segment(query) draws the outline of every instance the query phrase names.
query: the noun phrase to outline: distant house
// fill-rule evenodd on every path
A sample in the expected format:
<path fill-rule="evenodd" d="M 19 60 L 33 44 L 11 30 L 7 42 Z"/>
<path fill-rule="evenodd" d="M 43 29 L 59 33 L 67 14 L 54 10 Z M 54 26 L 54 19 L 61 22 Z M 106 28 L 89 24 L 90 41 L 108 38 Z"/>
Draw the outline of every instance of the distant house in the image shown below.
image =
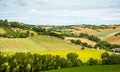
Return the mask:
<path fill-rule="evenodd" d="M 120 54 L 120 48 L 114 48 L 113 47 L 112 52 L 119 54 Z"/>

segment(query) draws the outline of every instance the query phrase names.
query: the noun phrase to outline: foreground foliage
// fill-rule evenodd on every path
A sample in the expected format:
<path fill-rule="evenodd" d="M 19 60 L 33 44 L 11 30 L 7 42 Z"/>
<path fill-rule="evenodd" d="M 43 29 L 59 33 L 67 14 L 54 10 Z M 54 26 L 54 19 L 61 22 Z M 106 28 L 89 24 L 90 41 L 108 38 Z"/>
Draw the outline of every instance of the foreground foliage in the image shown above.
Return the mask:
<path fill-rule="evenodd" d="M 87 62 L 83 63 L 79 58 L 78 60 L 78 55 L 75 53 L 68 53 L 66 57 L 67 58 L 60 57 L 59 55 L 53 56 L 49 54 L 43 55 L 36 54 L 26 53 L 17 53 L 13 55 L 8 56 L 10 55 L 4 56 L 4 54 L 2 53 L 0 53 L 0 72 L 36 72 L 49 70 L 54 69 L 66 68 L 71 67 L 77 67 L 85 65 L 91 66 L 94 65 L 106 64 L 104 65 L 116 64 L 120 64 L 120 55 L 113 54 L 111 55 L 107 55 L 107 53 L 103 53 L 101 56 L 102 60 L 102 62 L 96 59 L 90 58 Z"/>

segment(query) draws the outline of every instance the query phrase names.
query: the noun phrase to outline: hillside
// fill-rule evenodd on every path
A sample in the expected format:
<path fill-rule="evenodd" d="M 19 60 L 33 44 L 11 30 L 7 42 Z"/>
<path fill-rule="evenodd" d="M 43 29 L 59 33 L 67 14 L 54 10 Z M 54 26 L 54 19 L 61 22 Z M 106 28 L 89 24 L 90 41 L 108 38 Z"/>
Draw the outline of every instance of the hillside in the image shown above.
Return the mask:
<path fill-rule="evenodd" d="M 37 36 L 25 38 L 0 38 L 0 51 L 3 52 L 27 52 L 32 51 L 32 52 L 47 51 L 56 51 L 71 50 L 76 50 L 81 48 L 82 47 L 69 43 L 68 43 L 60 39 L 53 37 L 49 36 L 45 36 L 39 35 L 41 36 Z"/>
<path fill-rule="evenodd" d="M 93 41 L 89 40 L 85 38 L 79 38 L 69 37 L 65 37 L 65 40 L 69 41 L 72 40 L 79 40 L 83 42 L 85 42 L 90 45 L 94 47 L 97 43 Z"/>
<path fill-rule="evenodd" d="M 104 26 L 96 26 L 96 27 L 93 27 L 91 24 L 89 27 L 85 26 L 84 25 L 82 26 L 83 25 L 79 26 L 79 25 L 76 25 L 76 26 L 71 26 L 71 27 L 62 30 L 63 31 L 74 33 L 75 35 L 79 35 L 79 33 L 86 33 L 90 35 L 95 35 L 96 36 L 103 40 L 112 36 L 114 36 L 114 34 L 116 34 L 117 33 L 120 32 L 120 26 L 110 26 L 109 25 L 104 28 L 96 28 L 96 27 L 104 27 Z M 95 28 L 95 29 L 94 29 Z"/>
<path fill-rule="evenodd" d="M 110 37 L 104 40 L 112 44 L 119 44 L 120 46 L 120 36 L 114 36 Z"/>
<path fill-rule="evenodd" d="M 4 34 L 5 32 L 6 31 L 2 28 L 0 28 L 0 34 Z"/>

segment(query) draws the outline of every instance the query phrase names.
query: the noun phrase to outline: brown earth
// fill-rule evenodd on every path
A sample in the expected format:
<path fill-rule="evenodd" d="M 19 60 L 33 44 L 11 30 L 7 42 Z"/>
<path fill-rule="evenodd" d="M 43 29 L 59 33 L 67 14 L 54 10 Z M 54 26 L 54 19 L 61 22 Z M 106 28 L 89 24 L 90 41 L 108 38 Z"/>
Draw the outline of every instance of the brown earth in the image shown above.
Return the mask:
<path fill-rule="evenodd" d="M 111 36 L 113 37 L 109 37 L 109 38 L 104 41 L 106 41 L 112 44 L 119 44 L 120 46 L 120 36 Z"/>

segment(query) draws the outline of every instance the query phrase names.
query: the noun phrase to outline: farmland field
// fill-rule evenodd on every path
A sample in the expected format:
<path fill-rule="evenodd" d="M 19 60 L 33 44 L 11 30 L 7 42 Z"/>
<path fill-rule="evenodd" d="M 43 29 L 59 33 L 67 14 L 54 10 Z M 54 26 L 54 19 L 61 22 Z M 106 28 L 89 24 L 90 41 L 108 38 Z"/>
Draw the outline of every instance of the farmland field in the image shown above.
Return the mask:
<path fill-rule="evenodd" d="M 95 50 L 87 49 L 85 50 L 75 50 L 61 51 L 47 51 L 35 52 L 31 52 L 32 54 L 36 53 L 42 55 L 50 54 L 54 56 L 57 55 L 62 56 L 60 57 L 66 58 L 66 55 L 69 53 L 75 53 L 79 55 L 79 57 L 78 58 L 84 62 L 85 62 L 91 58 L 92 58 L 96 59 L 101 60 L 101 54 L 106 51 L 98 50 L 100 51 Z M 5 55 L 9 54 L 10 55 L 14 54 L 15 53 L 17 52 L 4 52 Z"/>
<path fill-rule="evenodd" d="M 110 37 L 104 40 L 112 44 L 119 44 L 120 46 L 120 36 L 114 36 Z"/>
<path fill-rule="evenodd" d="M 120 32 L 120 26 L 116 27 L 116 29 L 113 29 L 113 28 L 108 28 L 108 29 L 96 29 L 96 30 L 90 29 L 91 28 L 73 27 L 73 28 L 76 28 L 76 29 L 67 29 L 73 32 L 72 33 L 77 34 L 79 35 L 79 33 L 87 33 L 87 34 L 94 35 L 98 37 L 103 40 L 115 35 L 114 34 L 116 34 L 116 33 Z M 77 30 L 76 30 L 77 29 Z"/>
<path fill-rule="evenodd" d="M 3 28 L 0 28 L 0 34 L 4 34 L 5 32 Z"/>
<path fill-rule="evenodd" d="M 120 65 L 104 65 L 100 66 L 84 66 L 71 68 L 67 68 L 54 70 L 45 71 L 48 72 L 120 72 Z"/>
<path fill-rule="evenodd" d="M 60 55 L 62 57 L 66 57 L 67 54 L 73 52 L 73 53 L 77 53 L 78 54 L 80 59 L 83 61 L 87 61 L 88 59 L 92 57 L 96 59 L 100 59 L 101 54 L 105 51 L 100 50 L 98 51 L 99 50 L 89 49 L 81 50 L 81 46 L 66 42 L 66 41 L 59 39 L 55 37 L 47 36 L 39 35 L 41 36 L 37 36 L 26 38 L 14 38 L 8 39 L 10 38 L 0 38 L 0 51 L 5 53 L 7 54 L 11 54 L 17 52 L 29 52 L 41 54 L 45 54 Z"/>
<path fill-rule="evenodd" d="M 3 52 L 31 52 L 46 51 L 56 51 L 71 50 L 80 50 L 81 46 L 78 46 L 71 43 L 67 43 L 64 41 L 60 39 L 53 37 L 48 36 L 44 36 L 40 35 L 42 36 L 37 36 L 26 38 L 0 38 L 0 51 Z"/>

